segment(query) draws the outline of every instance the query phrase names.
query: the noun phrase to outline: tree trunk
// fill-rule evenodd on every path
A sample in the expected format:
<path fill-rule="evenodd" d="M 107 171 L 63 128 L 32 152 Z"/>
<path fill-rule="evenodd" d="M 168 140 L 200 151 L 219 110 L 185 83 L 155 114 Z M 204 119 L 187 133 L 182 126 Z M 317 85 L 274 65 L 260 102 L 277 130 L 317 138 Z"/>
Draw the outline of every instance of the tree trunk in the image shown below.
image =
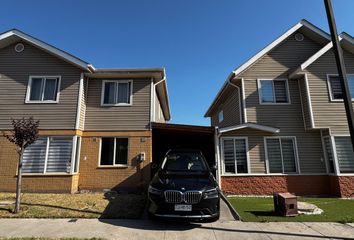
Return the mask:
<path fill-rule="evenodd" d="M 24 149 L 22 145 L 19 158 L 18 171 L 17 178 L 16 195 L 16 200 L 14 213 L 19 213 L 20 209 L 21 192 L 22 188 L 22 160 Z"/>

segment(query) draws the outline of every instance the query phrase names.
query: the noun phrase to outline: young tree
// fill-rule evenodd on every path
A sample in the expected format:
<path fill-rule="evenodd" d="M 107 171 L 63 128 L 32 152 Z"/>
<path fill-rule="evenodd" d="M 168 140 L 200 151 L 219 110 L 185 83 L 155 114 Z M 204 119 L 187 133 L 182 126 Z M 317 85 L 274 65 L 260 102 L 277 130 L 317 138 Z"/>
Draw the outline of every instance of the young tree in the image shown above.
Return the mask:
<path fill-rule="evenodd" d="M 9 141 L 17 146 L 17 151 L 19 155 L 18 170 L 17 174 L 16 197 L 16 202 L 14 212 L 17 213 L 20 211 L 20 198 L 22 183 L 22 161 L 24 150 L 38 138 L 38 133 L 39 121 L 34 120 L 33 117 L 24 118 L 16 120 L 12 118 L 12 124 L 13 128 L 10 132 L 10 134 L 2 133 Z"/>

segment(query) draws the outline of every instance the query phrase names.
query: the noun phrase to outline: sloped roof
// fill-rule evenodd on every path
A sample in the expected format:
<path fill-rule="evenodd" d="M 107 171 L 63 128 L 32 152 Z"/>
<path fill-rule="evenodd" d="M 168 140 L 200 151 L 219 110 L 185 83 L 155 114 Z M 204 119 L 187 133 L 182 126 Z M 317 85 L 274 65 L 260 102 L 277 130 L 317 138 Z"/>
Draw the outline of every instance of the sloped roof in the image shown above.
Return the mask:
<path fill-rule="evenodd" d="M 301 28 L 318 41 L 324 44 L 330 41 L 330 35 L 304 19 L 292 27 L 287 31 L 256 54 L 243 64 L 231 72 L 227 78 L 206 112 L 204 117 L 210 117 L 211 112 L 223 92 L 228 85 L 229 81 L 234 78 L 235 78 L 246 70 L 266 54 L 272 50 L 291 35 Z"/>
<path fill-rule="evenodd" d="M 91 71 L 92 65 L 64 51 L 44 42 L 25 33 L 17 29 L 13 29 L 0 34 L 0 48 L 1 48 L 16 42 L 20 40 L 23 40 L 43 50 L 64 60 L 84 70 Z"/>

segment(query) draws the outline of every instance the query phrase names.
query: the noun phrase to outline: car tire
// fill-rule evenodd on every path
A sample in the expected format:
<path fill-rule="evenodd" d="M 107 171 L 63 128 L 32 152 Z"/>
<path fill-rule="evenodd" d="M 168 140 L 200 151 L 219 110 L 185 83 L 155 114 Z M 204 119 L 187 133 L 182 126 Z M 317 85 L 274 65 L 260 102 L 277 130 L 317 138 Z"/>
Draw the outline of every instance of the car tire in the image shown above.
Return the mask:
<path fill-rule="evenodd" d="M 147 214 L 148 219 L 151 220 L 155 220 L 158 218 L 156 216 L 148 211 Z"/>

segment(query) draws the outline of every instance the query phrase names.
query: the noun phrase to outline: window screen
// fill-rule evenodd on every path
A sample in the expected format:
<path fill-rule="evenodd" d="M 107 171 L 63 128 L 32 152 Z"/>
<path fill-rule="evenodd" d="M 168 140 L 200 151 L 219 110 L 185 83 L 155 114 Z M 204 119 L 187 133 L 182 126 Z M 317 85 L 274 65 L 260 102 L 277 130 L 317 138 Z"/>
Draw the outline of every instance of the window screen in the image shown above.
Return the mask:
<path fill-rule="evenodd" d="M 267 155 L 269 166 L 269 173 L 297 173 L 296 164 L 296 152 L 294 142 L 294 138 L 267 138 L 266 141 Z"/>
<path fill-rule="evenodd" d="M 223 150 L 224 168 L 224 172 L 227 173 L 248 173 L 247 158 L 246 139 L 242 138 L 226 138 L 224 139 L 223 140 Z"/>
<path fill-rule="evenodd" d="M 287 84 L 286 80 L 260 80 L 260 94 L 261 102 L 264 103 L 288 103 L 289 101 L 288 93 Z"/>
<path fill-rule="evenodd" d="M 108 82 L 104 82 L 104 88 L 103 95 L 104 93 L 103 100 L 103 104 L 113 105 L 126 104 L 130 104 L 131 94 L 131 81 L 124 81 L 126 82 L 118 81 L 110 81 Z"/>

